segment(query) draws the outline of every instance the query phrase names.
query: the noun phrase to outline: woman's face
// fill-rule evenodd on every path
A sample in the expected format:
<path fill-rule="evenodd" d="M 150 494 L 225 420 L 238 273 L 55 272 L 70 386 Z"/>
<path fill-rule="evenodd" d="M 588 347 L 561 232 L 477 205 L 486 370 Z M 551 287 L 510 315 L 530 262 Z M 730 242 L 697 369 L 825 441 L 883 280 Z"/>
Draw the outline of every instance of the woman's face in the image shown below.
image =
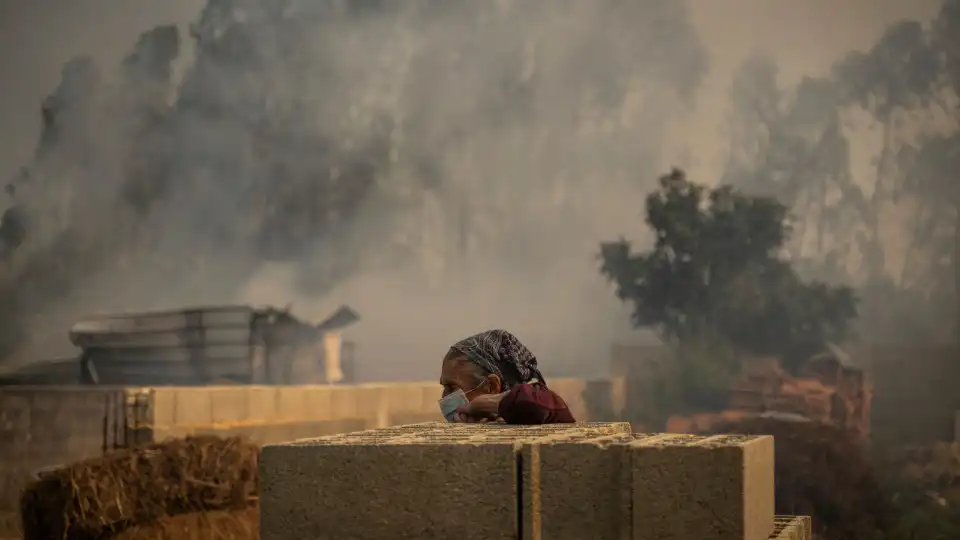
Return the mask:
<path fill-rule="evenodd" d="M 478 396 L 486 394 L 495 394 L 500 392 L 500 379 L 495 375 L 491 374 L 478 383 L 476 367 L 463 357 L 445 360 L 442 366 L 440 383 L 443 387 L 442 396 L 446 396 L 461 389 L 466 395 L 468 400 L 472 401 Z"/>

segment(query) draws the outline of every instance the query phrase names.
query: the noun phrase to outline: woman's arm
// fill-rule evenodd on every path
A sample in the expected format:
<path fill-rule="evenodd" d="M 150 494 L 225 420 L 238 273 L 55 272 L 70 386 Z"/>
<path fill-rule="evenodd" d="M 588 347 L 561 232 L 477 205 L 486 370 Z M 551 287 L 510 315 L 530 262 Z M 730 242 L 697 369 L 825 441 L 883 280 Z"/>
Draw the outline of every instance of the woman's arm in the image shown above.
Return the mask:
<path fill-rule="evenodd" d="M 575 420 L 564 400 L 558 395 L 542 385 L 536 384 L 516 384 L 500 400 L 498 411 L 500 417 L 508 424 L 526 424 L 531 425 L 561 423 L 573 423 Z"/>

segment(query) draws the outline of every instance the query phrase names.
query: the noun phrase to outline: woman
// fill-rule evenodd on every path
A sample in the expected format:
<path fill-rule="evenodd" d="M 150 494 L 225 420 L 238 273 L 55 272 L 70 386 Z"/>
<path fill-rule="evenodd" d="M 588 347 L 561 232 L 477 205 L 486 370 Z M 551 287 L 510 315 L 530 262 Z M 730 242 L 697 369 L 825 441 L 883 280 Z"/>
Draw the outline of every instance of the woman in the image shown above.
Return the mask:
<path fill-rule="evenodd" d="M 508 424 L 538 424 L 569 423 L 576 422 L 563 399 L 547 388 L 546 382 L 538 369 L 537 359 L 515 336 L 504 330 L 491 330 L 467 338 L 452 346 L 443 361 L 440 383 L 444 388 L 441 409 L 456 399 L 463 401 L 447 418 L 453 422 L 470 422 L 502 421 Z"/>

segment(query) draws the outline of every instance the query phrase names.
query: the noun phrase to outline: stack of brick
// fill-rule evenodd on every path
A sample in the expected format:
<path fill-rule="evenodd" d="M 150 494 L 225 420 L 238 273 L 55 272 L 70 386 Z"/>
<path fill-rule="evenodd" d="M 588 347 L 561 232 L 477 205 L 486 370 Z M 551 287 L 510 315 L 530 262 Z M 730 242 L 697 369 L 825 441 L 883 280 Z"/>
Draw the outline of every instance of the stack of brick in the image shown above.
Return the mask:
<path fill-rule="evenodd" d="M 673 432 L 710 431 L 714 423 L 731 421 L 736 416 L 742 417 L 773 412 L 799 416 L 815 422 L 834 425 L 853 432 L 864 439 L 869 435 L 870 411 L 872 396 L 872 386 L 870 380 L 861 370 L 851 367 L 844 367 L 835 360 L 815 360 L 805 367 L 801 377 L 794 376 L 784 370 L 776 359 L 759 359 L 747 363 L 740 375 L 731 386 L 729 393 L 728 409 L 720 413 L 702 413 L 686 417 L 671 417 L 668 421 L 667 430 Z"/>
<path fill-rule="evenodd" d="M 811 520 L 809 516 L 776 516 L 774 532 L 771 535 L 768 540 L 813 540 L 812 525 Z"/>
<path fill-rule="evenodd" d="M 472 425 L 438 423 L 389 428 L 264 447 L 261 458 L 261 534 L 262 540 L 411 538 L 510 539 L 627 539 L 768 540 L 775 531 L 773 489 L 773 439 L 765 436 L 718 435 L 711 436 L 632 434 L 627 423 L 536 426 Z"/>

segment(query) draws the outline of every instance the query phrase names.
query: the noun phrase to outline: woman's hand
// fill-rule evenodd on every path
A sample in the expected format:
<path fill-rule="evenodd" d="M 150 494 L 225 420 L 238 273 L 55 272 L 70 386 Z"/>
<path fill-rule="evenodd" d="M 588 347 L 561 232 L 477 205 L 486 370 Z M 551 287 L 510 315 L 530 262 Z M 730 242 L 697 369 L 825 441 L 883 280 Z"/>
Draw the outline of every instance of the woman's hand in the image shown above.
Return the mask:
<path fill-rule="evenodd" d="M 457 422 L 472 423 L 481 423 L 496 420 L 499 416 L 499 405 L 506 392 L 498 394 L 487 394 L 479 396 L 469 403 L 461 406 L 457 410 Z"/>

